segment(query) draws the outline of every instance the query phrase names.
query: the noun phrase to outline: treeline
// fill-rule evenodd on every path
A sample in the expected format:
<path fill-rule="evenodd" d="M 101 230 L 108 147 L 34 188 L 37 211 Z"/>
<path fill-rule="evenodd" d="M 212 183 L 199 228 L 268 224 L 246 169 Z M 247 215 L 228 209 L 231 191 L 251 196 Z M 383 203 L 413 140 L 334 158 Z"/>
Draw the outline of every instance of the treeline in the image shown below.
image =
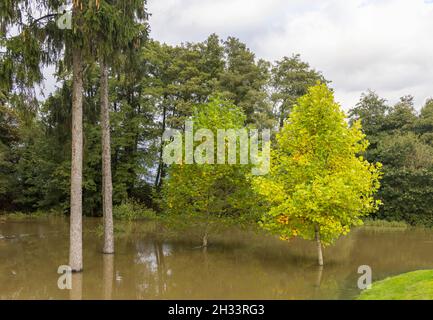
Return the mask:
<path fill-rule="evenodd" d="M 383 176 L 379 196 L 383 203 L 379 211 L 375 214 L 378 218 L 390 220 L 402 220 L 414 225 L 433 226 L 433 99 L 428 99 L 422 107 L 420 112 L 416 112 L 412 96 L 401 97 L 399 102 L 391 106 L 382 98 L 372 91 L 362 94 L 359 104 L 349 112 L 351 119 L 361 119 L 364 131 L 370 144 L 365 156 L 371 162 L 381 162 L 383 166 Z"/>
<path fill-rule="evenodd" d="M 171 46 L 152 40 L 141 42 L 138 57 L 123 62 L 126 67 L 119 69 L 111 68 L 109 74 L 109 97 L 111 112 L 111 154 L 113 185 L 113 203 L 118 205 L 132 199 L 156 210 L 161 210 L 159 199 L 167 168 L 162 161 L 162 133 L 167 128 L 182 129 L 186 119 L 191 116 L 196 107 L 208 102 L 210 97 L 218 95 L 222 99 L 229 100 L 243 111 L 245 118 L 244 124 L 260 128 L 280 129 L 298 98 L 307 93 L 307 89 L 318 81 L 328 83 L 321 73 L 313 69 L 297 55 L 285 57 L 274 63 L 258 59 L 248 47 L 236 38 L 221 39 L 215 33 L 202 42 Z M 0 108 L 0 206 L 3 211 L 57 210 L 67 213 L 70 205 L 71 125 L 72 81 L 69 70 L 58 70 L 60 87 L 44 101 L 29 103 L 29 98 L 22 93 L 2 95 Z M 393 106 L 370 91 L 362 95 L 359 103 L 349 112 L 350 121 L 360 118 L 370 144 L 365 155 L 369 162 L 381 162 L 384 166 L 379 197 L 383 203 L 376 217 L 393 220 L 404 220 L 412 224 L 433 225 L 432 195 L 433 175 L 433 101 L 428 101 L 418 114 L 415 110 L 412 96 L 403 97 L 399 103 Z M 86 67 L 84 77 L 84 108 L 83 211 L 84 215 L 97 216 L 102 214 L 101 184 L 100 64 L 92 63 Z"/>

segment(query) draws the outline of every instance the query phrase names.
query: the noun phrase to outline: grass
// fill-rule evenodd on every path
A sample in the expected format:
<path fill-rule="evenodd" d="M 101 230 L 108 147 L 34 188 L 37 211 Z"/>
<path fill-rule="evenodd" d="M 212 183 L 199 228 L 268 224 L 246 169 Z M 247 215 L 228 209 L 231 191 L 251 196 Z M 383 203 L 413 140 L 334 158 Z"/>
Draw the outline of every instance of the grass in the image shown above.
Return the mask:
<path fill-rule="evenodd" d="M 433 299 L 433 270 L 420 270 L 411 272 L 392 277 L 387 278 L 381 281 L 376 282 L 372 284 L 372 288 L 362 292 L 358 298 L 360 300 L 429 300 Z"/>
<path fill-rule="evenodd" d="M 364 226 L 369 227 L 387 228 L 391 228 L 406 229 L 409 227 L 409 224 L 403 221 L 390 221 L 377 219 L 377 220 L 370 219 L 366 219 L 364 222 Z"/>
<path fill-rule="evenodd" d="M 50 216 L 62 215 L 61 214 L 61 213 L 57 211 L 53 210 L 47 211 L 41 211 L 40 210 L 33 212 L 29 213 L 19 212 L 21 211 L 11 212 L 4 212 L 0 213 L 0 219 L 1 221 L 12 220 L 20 220 L 33 219 L 44 218 Z"/>

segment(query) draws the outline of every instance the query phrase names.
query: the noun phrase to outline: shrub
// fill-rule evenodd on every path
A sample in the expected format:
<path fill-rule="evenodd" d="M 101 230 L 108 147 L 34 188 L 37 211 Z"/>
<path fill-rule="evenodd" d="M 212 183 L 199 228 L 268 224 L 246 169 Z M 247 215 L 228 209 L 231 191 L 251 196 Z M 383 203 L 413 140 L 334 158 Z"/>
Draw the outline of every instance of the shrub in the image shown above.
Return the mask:
<path fill-rule="evenodd" d="M 121 204 L 113 207 L 113 218 L 120 220 L 127 220 L 129 221 L 141 219 L 152 219 L 156 218 L 156 213 L 152 209 L 148 208 L 144 205 L 132 199 L 128 199 Z"/>

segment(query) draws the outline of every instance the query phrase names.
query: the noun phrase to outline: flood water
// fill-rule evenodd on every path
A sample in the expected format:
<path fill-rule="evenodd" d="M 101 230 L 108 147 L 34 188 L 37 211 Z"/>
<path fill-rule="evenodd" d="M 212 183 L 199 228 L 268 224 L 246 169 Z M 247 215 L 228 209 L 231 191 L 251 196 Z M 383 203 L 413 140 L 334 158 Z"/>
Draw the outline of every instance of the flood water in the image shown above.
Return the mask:
<path fill-rule="evenodd" d="M 390 229 L 384 230 L 365 228 L 355 230 L 324 251 L 325 266 L 322 270 L 316 267 L 315 243 L 299 240 L 288 243 L 270 236 L 237 230 L 229 230 L 210 237 L 210 247 L 205 251 L 199 248 L 200 238 L 193 232 L 164 233 L 156 223 L 143 221 L 124 225 L 124 231 L 116 236 L 116 255 L 101 255 L 102 239 L 97 231 L 101 219 L 84 219 L 84 273 L 74 274 L 72 290 L 60 290 L 57 285 L 58 278 L 57 269 L 68 262 L 68 221 L 65 217 L 33 220 L 0 221 L 0 299 L 353 299 L 361 292 L 357 287 L 359 265 L 367 265 L 371 267 L 374 281 L 390 276 L 419 269 L 433 268 L 433 231 L 422 229 L 394 230 Z"/>

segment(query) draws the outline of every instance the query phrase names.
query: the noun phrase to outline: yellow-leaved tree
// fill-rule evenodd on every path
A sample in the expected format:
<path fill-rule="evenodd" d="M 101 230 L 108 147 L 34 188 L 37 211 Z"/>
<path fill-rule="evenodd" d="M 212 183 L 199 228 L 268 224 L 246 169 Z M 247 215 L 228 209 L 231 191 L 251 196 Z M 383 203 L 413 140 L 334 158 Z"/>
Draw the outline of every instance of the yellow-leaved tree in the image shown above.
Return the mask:
<path fill-rule="evenodd" d="M 262 217 L 261 226 L 265 229 L 280 236 L 285 241 L 297 236 L 310 240 L 317 240 L 318 264 L 323 265 L 322 245 L 332 244 L 339 236 L 347 234 L 352 226 L 362 225 L 362 217 L 377 210 L 380 201 L 373 198 L 379 187 L 381 163 L 371 164 L 360 155 L 367 147 L 368 143 L 361 129 L 361 125 L 359 121 L 350 126 L 345 119 L 345 114 L 334 100 L 333 94 L 326 85 L 320 83 L 310 88 L 307 94 L 299 99 L 282 129 L 277 135 L 277 146 L 272 150 L 271 169 L 267 176 L 254 178 L 254 189 L 268 200 L 270 210 Z"/>

